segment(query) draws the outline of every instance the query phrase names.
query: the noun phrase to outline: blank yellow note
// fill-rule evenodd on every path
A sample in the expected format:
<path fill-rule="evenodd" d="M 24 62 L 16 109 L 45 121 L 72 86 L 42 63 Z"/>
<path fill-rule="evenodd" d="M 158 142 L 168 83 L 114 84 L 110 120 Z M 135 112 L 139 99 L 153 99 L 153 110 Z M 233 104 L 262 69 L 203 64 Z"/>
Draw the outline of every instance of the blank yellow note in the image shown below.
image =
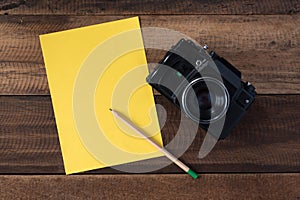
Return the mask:
<path fill-rule="evenodd" d="M 63 157 L 65 168 L 67 174 L 126 163 L 161 156 L 163 155 L 148 143 L 122 124 L 116 121 L 109 109 L 112 108 L 122 113 L 143 129 L 158 143 L 162 146 L 162 141 L 151 87 L 147 85 L 145 79 L 148 74 L 148 70 L 138 17 L 126 19 L 65 31 L 43 35 L 40 38 L 47 74 Z"/>

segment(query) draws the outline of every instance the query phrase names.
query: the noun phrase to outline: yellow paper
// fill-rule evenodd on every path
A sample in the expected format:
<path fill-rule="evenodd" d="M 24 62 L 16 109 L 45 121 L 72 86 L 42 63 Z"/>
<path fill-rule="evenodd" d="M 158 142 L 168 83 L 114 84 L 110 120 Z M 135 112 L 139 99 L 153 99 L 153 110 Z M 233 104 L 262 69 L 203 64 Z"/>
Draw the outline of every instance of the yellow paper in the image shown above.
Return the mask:
<path fill-rule="evenodd" d="M 51 95 L 65 168 L 67 174 L 89 170 L 157 157 L 162 155 L 145 140 L 139 137 L 127 127 L 115 119 L 109 109 L 111 107 L 127 116 L 135 123 L 143 129 L 158 143 L 162 146 L 162 141 L 151 87 L 145 83 L 145 79 L 148 74 L 148 70 L 139 23 L 138 17 L 137 17 L 60 32 L 43 35 L 40 38 Z"/>

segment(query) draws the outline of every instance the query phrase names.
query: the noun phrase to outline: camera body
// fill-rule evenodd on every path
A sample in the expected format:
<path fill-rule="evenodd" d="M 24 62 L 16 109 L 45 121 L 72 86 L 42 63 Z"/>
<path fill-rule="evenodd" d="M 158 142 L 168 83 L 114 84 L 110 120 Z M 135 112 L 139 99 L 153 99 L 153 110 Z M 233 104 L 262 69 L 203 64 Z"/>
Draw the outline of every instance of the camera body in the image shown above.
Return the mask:
<path fill-rule="evenodd" d="M 241 72 L 224 59 L 212 51 L 208 53 L 205 48 L 198 46 L 189 40 L 181 39 L 177 44 L 170 49 L 152 72 L 148 76 L 146 80 L 151 86 L 168 99 L 180 109 L 184 112 L 186 116 L 196 122 L 213 136 L 218 139 L 224 139 L 238 123 L 254 100 L 256 94 L 255 89 L 250 83 L 241 81 Z M 209 127 L 222 127 L 220 128 L 211 128 Z"/>

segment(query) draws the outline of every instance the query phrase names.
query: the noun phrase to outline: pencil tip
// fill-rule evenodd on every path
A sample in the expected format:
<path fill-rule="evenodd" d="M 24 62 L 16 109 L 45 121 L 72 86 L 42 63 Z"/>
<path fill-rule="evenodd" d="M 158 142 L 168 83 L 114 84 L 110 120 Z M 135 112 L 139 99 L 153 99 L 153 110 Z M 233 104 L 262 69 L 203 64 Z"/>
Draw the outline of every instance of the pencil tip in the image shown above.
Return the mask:
<path fill-rule="evenodd" d="M 111 110 L 113 109 L 109 108 L 110 111 L 113 111 Z"/>

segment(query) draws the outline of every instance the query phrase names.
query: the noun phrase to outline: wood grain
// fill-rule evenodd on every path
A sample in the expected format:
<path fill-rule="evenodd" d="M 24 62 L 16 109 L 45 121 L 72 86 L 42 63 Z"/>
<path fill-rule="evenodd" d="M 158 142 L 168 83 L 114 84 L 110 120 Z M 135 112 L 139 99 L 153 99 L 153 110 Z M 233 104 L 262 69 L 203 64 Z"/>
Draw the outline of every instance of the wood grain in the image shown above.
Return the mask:
<path fill-rule="evenodd" d="M 12 94 L 16 95 L 21 94 L 19 95 L 26 94 L 48 94 L 49 90 L 45 68 L 44 64 L 27 63 L 15 62 L 0 62 L 0 78 L 1 82 L 0 87 L 0 94 Z"/>
<path fill-rule="evenodd" d="M 298 94 L 300 90 L 300 29 L 298 25 L 300 22 L 298 15 L 290 16 L 286 15 L 282 16 L 218 16 L 141 16 L 141 24 L 143 28 L 150 27 L 162 27 L 179 31 L 189 36 L 202 44 L 206 43 L 209 44 L 211 50 L 214 50 L 227 59 L 241 71 L 245 80 L 252 82 L 257 88 L 258 92 L 264 94 L 274 94 L 278 93 L 287 94 Z M 0 63 L 0 93 L 5 95 L 14 94 L 49 94 L 38 35 L 58 31 L 119 19 L 125 17 L 119 16 L 96 16 L 92 17 L 82 16 L 0 16 Z M 168 48 L 177 41 L 180 37 L 176 36 L 172 37 L 166 35 L 166 31 L 160 35 L 151 35 L 149 31 L 144 34 L 144 38 L 147 44 L 165 46 Z M 147 49 L 147 56 L 148 62 L 155 63 L 160 60 L 164 52 L 152 49 Z"/>
<path fill-rule="evenodd" d="M 200 199 L 272 199 L 276 200 L 287 199 L 296 199 L 300 198 L 300 174 L 206 174 L 201 176 L 198 180 L 193 180 L 187 175 L 101 175 L 61 176 L 0 176 L 1 191 L 0 196 L 1 199 L 92 199 Z"/>
<path fill-rule="evenodd" d="M 300 3 L 296 0 L 287 0 L 283 1 L 277 0 L 267 0 L 263 1 L 255 0 L 242 0 L 220 1 L 191 0 L 183 1 L 177 0 L 155 1 L 150 0 L 138 1 L 131 0 L 119 1 L 87 0 L 83 1 L 77 0 L 70 1 L 66 0 L 61 1 L 61 0 L 44 1 L 38 0 L 2 0 L 0 3 L 0 14 L 61 14 L 84 15 L 99 15 L 122 14 L 183 14 L 187 15 L 194 14 L 298 14 L 300 10 Z"/>
<path fill-rule="evenodd" d="M 197 158 L 205 133 L 200 129 L 193 143 L 185 154 L 181 157 L 183 161 L 187 163 L 194 169 L 199 172 L 295 172 L 299 172 L 300 166 L 300 133 L 299 129 L 300 119 L 300 113 L 296 111 L 300 110 L 300 95 L 275 95 L 271 96 L 258 96 L 256 100 L 244 119 L 241 122 L 233 131 L 227 139 L 219 142 L 208 156 L 201 160 Z M 40 174 L 64 173 L 61 154 L 53 112 L 49 96 L 0 96 L 0 174 Z M 178 129 L 180 121 L 180 112 L 170 103 L 164 98 L 160 96 L 155 96 L 156 103 L 161 104 L 167 111 L 168 119 L 162 130 L 165 145 L 173 138 Z M 154 159 L 146 162 L 138 162 L 128 165 L 134 167 L 157 166 L 166 162 L 166 159 Z M 177 147 L 188 144 L 189 135 L 191 134 L 189 127 L 187 126 L 184 133 L 185 137 L 176 145 L 169 150 L 175 152 Z M 173 165 L 152 173 L 181 173 L 182 171 Z M 89 173 L 122 173 L 107 167 L 106 169 L 96 170 Z M 162 116 L 162 111 L 159 111 L 159 116 Z"/>

